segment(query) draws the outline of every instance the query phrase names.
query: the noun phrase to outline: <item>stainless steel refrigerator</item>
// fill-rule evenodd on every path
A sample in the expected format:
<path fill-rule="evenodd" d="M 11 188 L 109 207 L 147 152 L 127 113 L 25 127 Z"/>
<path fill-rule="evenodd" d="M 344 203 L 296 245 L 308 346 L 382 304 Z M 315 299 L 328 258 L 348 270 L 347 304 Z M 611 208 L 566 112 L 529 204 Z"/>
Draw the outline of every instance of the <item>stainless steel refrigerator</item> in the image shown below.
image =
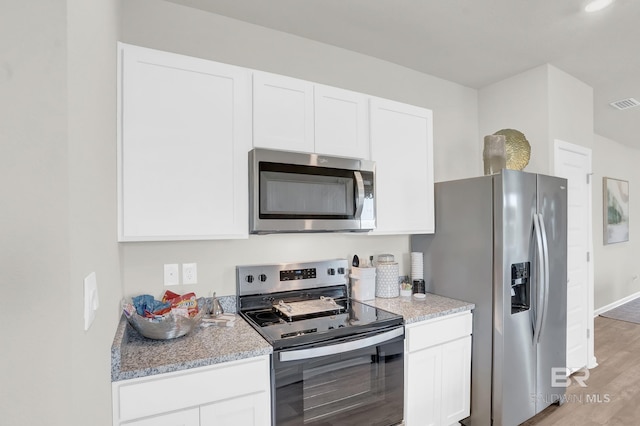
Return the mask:
<path fill-rule="evenodd" d="M 472 345 L 471 415 L 461 423 L 472 425 L 486 425 L 515 426 L 534 416 L 551 404 L 564 399 L 563 375 L 566 364 L 567 244 L 567 183 L 565 179 L 504 169 L 501 174 L 435 184 L 435 208 L 436 230 L 435 235 L 416 235 L 411 237 L 411 250 L 424 252 L 424 271 L 428 292 L 475 303 Z"/>

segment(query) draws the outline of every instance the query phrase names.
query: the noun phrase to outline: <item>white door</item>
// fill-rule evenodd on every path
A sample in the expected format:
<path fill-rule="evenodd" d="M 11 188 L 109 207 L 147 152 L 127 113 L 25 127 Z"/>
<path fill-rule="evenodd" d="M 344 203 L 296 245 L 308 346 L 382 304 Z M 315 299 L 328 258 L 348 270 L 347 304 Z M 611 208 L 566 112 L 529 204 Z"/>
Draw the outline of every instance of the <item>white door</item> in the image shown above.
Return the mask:
<path fill-rule="evenodd" d="M 440 424 L 442 371 L 442 349 L 439 345 L 407 354 L 406 375 L 405 424 L 411 425 L 436 426 Z"/>
<path fill-rule="evenodd" d="M 251 426 L 266 426 L 271 425 L 271 420 L 269 406 L 269 397 L 265 392 L 261 392 L 229 399 L 200 407 L 200 426 L 234 426 L 238 425 Z"/>
<path fill-rule="evenodd" d="M 196 408 L 187 409 L 165 414 L 127 423 L 126 426 L 200 426 L 200 417 L 199 410 L 196 406 Z"/>
<path fill-rule="evenodd" d="M 303 152 L 314 152 L 314 125 L 313 86 L 311 82 L 273 74 L 256 72 L 253 75 L 253 137 L 254 147 L 267 148 Z"/>
<path fill-rule="evenodd" d="M 364 94 L 322 85 L 315 85 L 314 91 L 315 109 L 315 152 L 322 154 L 369 159 L 370 155 L 368 132 L 368 97 Z"/>
<path fill-rule="evenodd" d="M 370 129 L 371 159 L 376 162 L 376 190 L 377 226 L 374 234 L 426 234 L 434 232 L 434 192 L 433 155 L 433 122 L 432 111 L 419 107 L 374 97 L 370 102 Z"/>
<path fill-rule="evenodd" d="M 119 43 L 120 54 L 119 89 L 118 191 L 119 195 L 119 241 L 135 241 L 234 238 L 246 238 L 248 234 L 247 155 L 251 145 L 251 85 L 249 72 L 241 68 L 206 60 Z"/>
<path fill-rule="evenodd" d="M 593 356 L 593 280 L 591 258 L 592 254 L 591 221 L 591 149 L 557 140 L 556 139 L 554 149 L 555 175 L 566 178 L 568 182 L 568 203 L 567 302 L 567 366 L 571 372 L 587 366 L 593 367 L 595 363 Z"/>
<path fill-rule="evenodd" d="M 446 425 L 454 424 L 470 415 L 471 349 L 472 336 L 465 337 L 448 343 L 442 346 L 442 369 L 441 407 L 442 411 L 441 416 L 441 424 Z"/>

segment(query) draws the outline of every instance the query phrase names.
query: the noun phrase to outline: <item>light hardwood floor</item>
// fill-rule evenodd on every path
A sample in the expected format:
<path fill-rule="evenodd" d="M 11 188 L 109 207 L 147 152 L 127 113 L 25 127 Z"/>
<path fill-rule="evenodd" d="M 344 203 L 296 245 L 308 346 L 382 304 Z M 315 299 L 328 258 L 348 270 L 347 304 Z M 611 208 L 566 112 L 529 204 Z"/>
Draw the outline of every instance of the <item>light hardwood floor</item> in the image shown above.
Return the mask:
<path fill-rule="evenodd" d="M 589 371 L 590 375 L 585 381 L 586 387 L 580 387 L 574 380 L 567 390 L 567 401 L 561 406 L 552 405 L 541 413 L 523 424 L 529 426 L 533 425 L 556 426 L 622 425 L 627 426 L 640 425 L 640 325 L 597 316 L 595 320 L 595 353 L 599 366 Z M 581 376 L 585 373 L 579 372 L 575 374 Z"/>

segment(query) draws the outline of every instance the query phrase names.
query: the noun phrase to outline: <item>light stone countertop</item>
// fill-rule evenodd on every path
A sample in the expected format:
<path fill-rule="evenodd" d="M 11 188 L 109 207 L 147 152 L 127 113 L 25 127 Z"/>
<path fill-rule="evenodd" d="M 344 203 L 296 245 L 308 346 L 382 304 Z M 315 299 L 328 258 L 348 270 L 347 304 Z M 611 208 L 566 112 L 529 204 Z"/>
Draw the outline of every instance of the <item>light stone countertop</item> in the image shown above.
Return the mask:
<path fill-rule="evenodd" d="M 199 327 L 185 336 L 168 340 L 154 340 L 143 337 L 130 326 L 123 314 L 118 325 L 111 350 L 112 370 L 112 381 L 117 381 L 200 367 L 272 353 L 272 346 L 242 318 L 237 315 L 233 327 L 221 327 L 217 326 Z"/>
<path fill-rule="evenodd" d="M 379 298 L 362 302 L 396 314 L 402 315 L 404 319 L 404 323 L 408 324 L 471 310 L 475 308 L 474 304 L 429 293 L 427 293 L 425 299 L 421 300 L 411 297 Z"/>
<path fill-rule="evenodd" d="M 272 346 L 240 316 L 236 316 L 233 327 L 200 327 L 183 337 L 169 340 L 154 340 L 143 337 L 129 325 L 123 315 L 117 328 L 111 350 L 112 372 L 112 381 L 117 381 L 200 367 L 273 353 Z M 362 302 L 403 316 L 405 324 L 409 324 L 474 309 L 474 304 L 427 293 L 425 300 L 418 300 L 412 297 L 379 298 Z"/>

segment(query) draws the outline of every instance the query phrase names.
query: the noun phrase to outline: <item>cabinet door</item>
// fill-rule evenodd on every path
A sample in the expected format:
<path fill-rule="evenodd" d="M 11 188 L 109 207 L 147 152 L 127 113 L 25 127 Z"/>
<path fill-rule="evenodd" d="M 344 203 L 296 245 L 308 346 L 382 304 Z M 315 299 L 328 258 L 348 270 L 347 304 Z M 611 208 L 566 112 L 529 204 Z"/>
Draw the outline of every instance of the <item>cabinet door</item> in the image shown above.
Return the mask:
<path fill-rule="evenodd" d="M 304 152 L 314 152 L 313 83 L 288 77 L 265 73 L 255 72 L 253 76 L 253 146 L 257 147 Z"/>
<path fill-rule="evenodd" d="M 323 154 L 368 159 L 370 159 L 368 131 L 368 97 L 363 94 L 322 85 L 315 85 L 314 91 L 315 107 L 315 152 Z"/>
<path fill-rule="evenodd" d="M 118 145 L 119 241 L 128 241 L 233 238 L 248 237 L 247 153 L 251 146 L 251 87 L 249 71 L 219 63 L 120 43 L 119 86 L 119 141 Z"/>
<path fill-rule="evenodd" d="M 232 425 L 255 426 L 271 426 L 270 405 L 269 396 L 265 393 L 255 393 L 257 394 L 248 395 L 206 405 L 200 408 L 200 426 L 207 426 Z"/>
<path fill-rule="evenodd" d="M 442 394 L 441 398 L 442 420 L 442 425 L 449 425 L 467 417 L 470 415 L 470 381 L 471 351 L 471 335 L 467 337 L 450 342 L 442 346 Z"/>
<path fill-rule="evenodd" d="M 190 409 L 182 410 L 168 414 L 161 415 L 126 423 L 126 426 L 200 426 L 200 415 L 197 407 Z"/>
<path fill-rule="evenodd" d="M 371 137 L 371 159 L 376 161 L 376 175 L 377 227 L 374 234 L 395 234 L 434 233 L 434 225 L 432 111 L 423 108 L 377 98 L 371 100 L 370 115 Z"/>
<path fill-rule="evenodd" d="M 440 345 L 430 348 L 421 350 L 407 355 L 405 406 L 405 422 L 407 426 L 440 426 L 441 400 L 441 375 L 442 353 Z"/>

